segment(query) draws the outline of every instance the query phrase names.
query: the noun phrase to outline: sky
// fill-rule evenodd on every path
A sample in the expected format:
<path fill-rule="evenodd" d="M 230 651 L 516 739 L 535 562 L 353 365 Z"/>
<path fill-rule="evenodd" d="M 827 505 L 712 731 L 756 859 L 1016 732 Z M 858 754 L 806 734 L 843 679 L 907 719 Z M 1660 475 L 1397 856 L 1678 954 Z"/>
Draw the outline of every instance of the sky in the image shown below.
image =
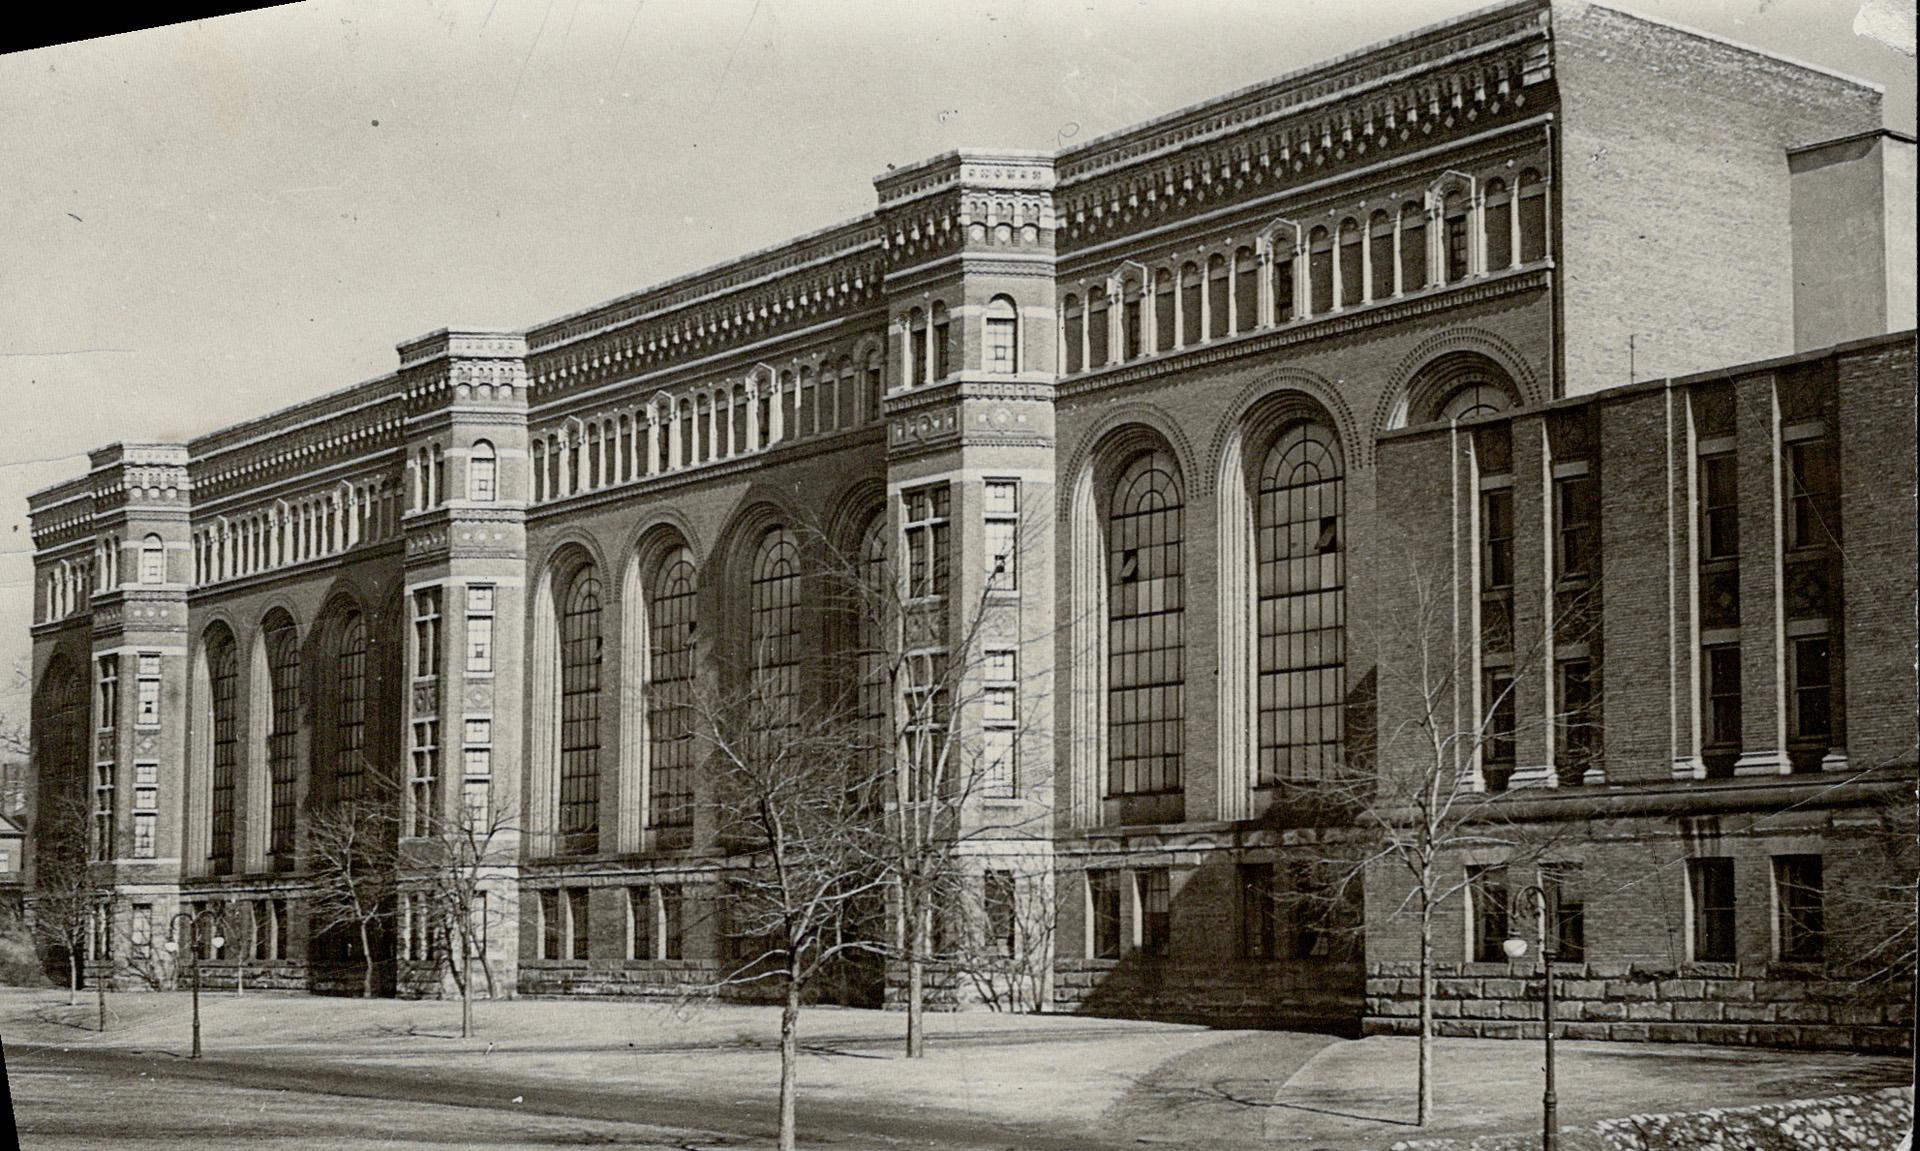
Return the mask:
<path fill-rule="evenodd" d="M 109 442 L 183 439 L 394 369 L 394 344 L 440 326 L 526 326 L 872 210 L 874 175 L 957 146 L 1056 149 L 1481 6 L 1481 0 L 509 0 L 313 1 L 0 57 L 0 526 L 0 713 L 25 711 L 12 669 L 28 657 L 32 567 L 25 494 L 85 470 L 85 451 Z M 1624 6 L 1884 85 L 1888 127 L 1913 132 L 1915 94 L 1913 0 L 1633 0 Z"/>

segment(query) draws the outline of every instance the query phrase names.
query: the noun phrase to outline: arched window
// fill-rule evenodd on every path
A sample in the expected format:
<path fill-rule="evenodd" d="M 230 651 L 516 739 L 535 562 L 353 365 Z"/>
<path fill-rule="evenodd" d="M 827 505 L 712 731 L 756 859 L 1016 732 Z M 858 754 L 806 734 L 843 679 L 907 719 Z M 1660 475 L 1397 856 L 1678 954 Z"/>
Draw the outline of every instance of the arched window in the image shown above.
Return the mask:
<path fill-rule="evenodd" d="M 596 569 L 590 564 L 581 567 L 569 582 L 560 607 L 560 720 L 559 825 L 562 836 L 590 836 L 598 830 L 597 807 L 599 776 L 602 647 L 601 586 Z"/>
<path fill-rule="evenodd" d="M 1351 217 L 1341 221 L 1338 230 L 1338 255 L 1341 284 L 1340 302 L 1342 307 L 1356 307 L 1362 302 L 1365 285 L 1362 244 L 1362 229 L 1360 223 Z"/>
<path fill-rule="evenodd" d="M 1521 172 L 1516 183 L 1516 193 L 1518 197 L 1519 251 L 1520 263 L 1530 263 L 1546 258 L 1546 186 L 1538 170 L 1529 168 Z"/>
<path fill-rule="evenodd" d="M 1143 452 L 1126 467 L 1114 487 L 1108 522 L 1109 583 L 1108 594 L 1108 794 L 1113 796 L 1171 793 L 1182 787 L 1184 704 L 1183 497 L 1175 463 L 1167 452 Z"/>
<path fill-rule="evenodd" d="M 1332 235 L 1325 227 L 1315 227 L 1310 231 L 1308 244 L 1310 307 L 1312 314 L 1323 315 L 1332 309 L 1333 303 L 1332 275 L 1333 271 Z"/>
<path fill-rule="evenodd" d="M 1183 345 L 1194 345 L 1202 340 L 1202 297 L 1204 286 L 1203 276 L 1200 268 L 1193 260 L 1182 264 L 1180 275 L 1180 313 L 1181 341 Z"/>
<path fill-rule="evenodd" d="M 859 395 L 858 382 L 852 358 L 848 356 L 841 356 L 838 367 L 839 380 L 837 392 L 837 408 L 836 427 L 842 429 L 849 429 L 858 426 L 859 418 L 857 407 Z M 743 415 L 739 443 L 747 443 L 744 419 L 744 402 L 741 410 Z"/>
<path fill-rule="evenodd" d="M 647 702 L 650 824 L 654 827 L 688 826 L 692 823 L 694 750 L 690 710 L 694 675 L 697 576 L 692 549 L 682 546 L 662 561 L 649 590 L 649 680 Z"/>
<path fill-rule="evenodd" d="M 1273 319 L 1276 324 L 1284 324 L 1298 318 L 1298 303 L 1295 290 L 1296 276 L 1295 254 L 1292 237 L 1276 234 L 1271 241 L 1271 275 L 1270 288 L 1273 304 Z"/>
<path fill-rule="evenodd" d="M 936 381 L 945 379 L 951 374 L 952 354 L 951 327 L 949 314 L 944 302 L 935 301 L 932 307 L 932 336 L 934 364 L 931 379 Z"/>
<path fill-rule="evenodd" d="M 493 446 L 486 440 L 476 440 L 472 446 L 469 458 L 468 499 L 478 502 L 492 502 L 497 498 L 496 481 L 497 460 Z"/>
<path fill-rule="evenodd" d="M 1504 388 L 1492 383 L 1475 382 L 1463 385 L 1451 394 L 1440 409 L 1439 418 L 1447 421 L 1464 420 L 1506 411 L 1510 405 L 1510 398 Z"/>
<path fill-rule="evenodd" d="M 1394 295 L 1395 272 L 1392 217 L 1384 210 L 1373 211 L 1369 222 L 1370 242 L 1371 298 L 1376 301 L 1388 299 Z"/>
<path fill-rule="evenodd" d="M 1234 330 L 1238 335 L 1253 331 L 1258 323 L 1258 260 L 1253 247 L 1240 247 L 1234 252 Z"/>
<path fill-rule="evenodd" d="M 1225 337 L 1228 333 L 1230 316 L 1229 298 L 1230 272 L 1225 255 L 1215 253 L 1208 257 L 1207 270 L 1208 317 L 1208 337 L 1214 339 Z"/>
<path fill-rule="evenodd" d="M 1083 356 L 1085 331 L 1085 317 L 1080 298 L 1077 294 L 1069 294 L 1063 302 L 1064 328 L 1064 374 L 1077 374 L 1085 367 Z"/>
<path fill-rule="evenodd" d="M 1445 282 L 1453 283 L 1466 279 L 1470 269 L 1469 196 L 1463 189 L 1447 193 L 1442 206 L 1443 251 Z"/>
<path fill-rule="evenodd" d="M 294 845 L 295 817 L 297 801 L 300 655 L 297 633 L 292 621 L 282 613 L 267 625 L 265 634 L 271 696 L 270 719 L 267 752 L 270 787 L 269 811 L 270 825 L 268 851 L 273 857 L 290 858 Z"/>
<path fill-rule="evenodd" d="M 547 455 L 544 439 L 535 439 L 532 444 L 531 453 L 531 464 L 533 479 L 533 501 L 538 502 L 544 501 L 547 497 L 546 471 L 547 465 Z"/>
<path fill-rule="evenodd" d="M 870 771 L 877 772 L 885 762 L 890 739 L 891 689 L 884 608 L 891 600 L 886 583 L 890 576 L 887 551 L 887 517 L 883 514 L 876 515 L 861 539 L 859 576 L 866 593 L 863 603 L 856 606 L 852 638 L 858 679 L 856 704 L 862 736 L 868 743 Z"/>
<path fill-rule="evenodd" d="M 141 552 L 140 582 L 144 584 L 155 584 L 165 582 L 166 574 L 165 549 L 162 538 L 157 534 L 150 533 L 145 536 L 142 543 Z"/>
<path fill-rule="evenodd" d="M 991 298 L 986 308 L 984 326 L 985 369 L 991 373 L 1010 374 L 1019 372 L 1018 311 L 1012 299 L 1002 295 Z"/>
<path fill-rule="evenodd" d="M 903 385 L 910 388 L 926 381 L 928 370 L 928 336 L 926 315 L 920 308 L 913 308 L 908 315 L 908 348 L 907 361 L 903 366 Z"/>
<path fill-rule="evenodd" d="M 69 662 L 60 658 L 41 681 L 34 727 L 37 757 L 37 779 L 42 792 L 37 817 L 40 858 L 47 861 L 49 853 L 70 849 L 75 862 L 86 853 L 86 844 L 76 841 L 76 828 L 58 825 L 67 816 L 47 801 L 57 796 L 85 810 L 88 800 L 86 793 L 91 699 L 87 685 Z M 100 764 L 94 800 L 93 858 L 102 859 L 114 856 L 111 801 L 112 765 Z"/>
<path fill-rule="evenodd" d="M 215 873 L 224 873 L 232 869 L 234 841 L 234 806 L 241 737 L 237 712 L 237 690 L 239 675 L 237 647 L 230 633 L 222 626 L 208 641 L 206 654 L 210 688 L 211 750 L 209 860 Z"/>
<path fill-rule="evenodd" d="M 1129 276 L 1122 280 L 1122 361 L 1130 361 L 1141 356 L 1144 344 L 1143 317 L 1143 286 L 1139 279 Z"/>
<path fill-rule="evenodd" d="M 1402 291 L 1407 292 L 1417 291 L 1427 286 L 1427 260 L 1425 230 L 1425 209 L 1417 202 L 1409 201 L 1402 205 L 1400 212 L 1400 247 L 1402 279 Z"/>
<path fill-rule="evenodd" d="M 1165 352 L 1174 347 L 1175 324 L 1174 276 L 1170 270 L 1163 267 L 1154 272 L 1154 352 Z"/>
<path fill-rule="evenodd" d="M 334 731 L 332 776 L 336 799 L 345 800 L 358 797 L 364 780 L 367 707 L 368 634 L 363 615 L 353 610 L 342 620 L 335 637 L 334 660 Z"/>
<path fill-rule="evenodd" d="M 767 532 L 756 553 L 751 572 L 749 595 L 750 617 L 749 642 L 754 697 L 760 702 L 761 712 L 756 724 L 762 739 L 777 739 L 798 721 L 791 708 L 799 693 L 801 631 L 798 611 L 800 574 L 799 553 L 796 537 L 784 528 Z"/>
<path fill-rule="evenodd" d="M 1488 271 L 1499 271 L 1513 264 L 1512 215 L 1513 205 L 1504 181 L 1496 177 L 1485 184 L 1484 218 L 1486 261 Z"/>
<path fill-rule="evenodd" d="M 1089 288 L 1087 337 L 1088 343 L 1087 365 L 1090 370 L 1106 366 L 1109 361 L 1109 320 L 1110 302 L 1104 287 L 1097 285 Z"/>
<path fill-rule="evenodd" d="M 1261 465 L 1256 520 L 1258 579 L 1258 781 L 1261 785 L 1323 778 L 1340 763 L 1344 708 L 1344 480 L 1340 449 L 1332 433 L 1320 424 L 1302 423 L 1287 429 L 1269 449 Z"/>
<path fill-rule="evenodd" d="M 867 422 L 875 422 L 881 418 L 883 413 L 883 361 L 879 349 L 873 349 L 868 352 L 865 370 L 865 397 L 866 403 L 864 415 Z M 764 422 L 761 433 L 765 434 Z"/>

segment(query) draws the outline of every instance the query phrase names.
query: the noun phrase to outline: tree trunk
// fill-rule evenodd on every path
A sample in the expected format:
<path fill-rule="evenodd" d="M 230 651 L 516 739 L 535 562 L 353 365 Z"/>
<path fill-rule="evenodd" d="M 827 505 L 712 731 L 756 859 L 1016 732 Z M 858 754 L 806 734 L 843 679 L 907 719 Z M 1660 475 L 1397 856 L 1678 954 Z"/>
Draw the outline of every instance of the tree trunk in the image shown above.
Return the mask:
<path fill-rule="evenodd" d="M 1433 1103 L 1433 1009 L 1434 985 L 1432 908 L 1423 897 L 1420 924 L 1420 959 L 1419 988 L 1417 1105 L 1416 1124 L 1424 1127 L 1431 1119 Z"/>
<path fill-rule="evenodd" d="M 793 1151 L 796 1145 L 797 1027 L 800 1010 L 800 984 L 789 970 L 786 993 L 781 1020 L 780 1052 L 781 1064 L 779 1103 L 779 1151 Z"/>
<path fill-rule="evenodd" d="M 921 1058 L 925 1052 L 924 1015 L 926 963 L 925 958 L 928 944 L 930 909 L 919 899 L 911 912 L 911 921 L 909 929 L 906 1054 L 908 1058 Z"/>
<path fill-rule="evenodd" d="M 69 985 L 69 1007 L 77 1006 L 77 994 L 79 986 L 79 962 L 76 950 L 70 947 L 68 951 L 70 980 Z"/>
<path fill-rule="evenodd" d="M 462 1038 L 471 1038 L 473 1034 L 472 954 L 473 949 L 471 940 L 463 934 L 462 940 L 463 958 L 463 968 L 461 982 L 462 1008 Z"/>
<path fill-rule="evenodd" d="M 375 966 L 373 953 L 370 944 L 370 935 L 367 922 L 363 920 L 359 923 L 358 931 L 363 953 L 363 998 L 370 999 L 374 997 L 374 984 Z"/>

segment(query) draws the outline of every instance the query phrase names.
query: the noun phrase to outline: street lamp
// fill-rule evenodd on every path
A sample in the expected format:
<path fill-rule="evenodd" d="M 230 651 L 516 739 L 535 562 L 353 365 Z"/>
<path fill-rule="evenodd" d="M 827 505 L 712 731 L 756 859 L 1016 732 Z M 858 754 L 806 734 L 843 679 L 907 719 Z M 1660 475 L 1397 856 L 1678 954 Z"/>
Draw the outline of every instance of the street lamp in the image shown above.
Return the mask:
<path fill-rule="evenodd" d="M 189 1058 L 198 1060 L 201 1056 L 201 1027 L 199 1007 L 200 975 L 200 960 L 202 929 L 210 920 L 214 925 L 211 946 L 217 950 L 225 948 L 224 917 L 220 912 L 209 909 L 198 911 L 180 911 L 173 916 L 165 949 L 171 954 L 177 954 L 180 923 L 184 920 L 188 926 L 188 945 L 191 964 L 192 1012 L 192 1044 Z"/>
<path fill-rule="evenodd" d="M 1540 885 L 1530 885 L 1518 893 L 1522 907 L 1531 904 L 1536 914 L 1544 989 L 1545 1082 L 1543 1098 L 1543 1151 L 1556 1151 L 1558 1143 L 1557 1099 L 1555 1089 L 1555 992 L 1551 965 L 1553 954 L 1548 947 L 1547 925 L 1548 901 L 1546 893 Z M 1527 954 L 1528 942 L 1516 932 L 1502 942 L 1502 950 L 1510 961 L 1517 962 Z"/>

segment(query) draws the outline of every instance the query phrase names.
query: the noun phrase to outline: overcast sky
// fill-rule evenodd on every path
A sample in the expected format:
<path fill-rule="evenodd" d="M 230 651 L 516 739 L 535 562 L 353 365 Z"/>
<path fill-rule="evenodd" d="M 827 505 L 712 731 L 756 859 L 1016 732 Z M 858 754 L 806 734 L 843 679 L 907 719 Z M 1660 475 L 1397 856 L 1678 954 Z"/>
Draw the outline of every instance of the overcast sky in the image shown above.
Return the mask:
<path fill-rule="evenodd" d="M 874 174 L 958 146 L 1054 149 L 1480 6 L 1477 0 L 696 0 L 315 0 L 279 8 L 0 57 L 0 627 L 0 673 L 27 654 L 31 570 L 24 494 L 83 470 L 85 450 L 106 442 L 184 438 L 391 370 L 396 342 L 445 324 L 527 325 L 871 210 Z M 1889 126 L 1914 130 L 1913 0 L 1871 0 L 1859 35 L 1860 0 L 1640 0 L 1631 7 L 1885 85 Z"/>

